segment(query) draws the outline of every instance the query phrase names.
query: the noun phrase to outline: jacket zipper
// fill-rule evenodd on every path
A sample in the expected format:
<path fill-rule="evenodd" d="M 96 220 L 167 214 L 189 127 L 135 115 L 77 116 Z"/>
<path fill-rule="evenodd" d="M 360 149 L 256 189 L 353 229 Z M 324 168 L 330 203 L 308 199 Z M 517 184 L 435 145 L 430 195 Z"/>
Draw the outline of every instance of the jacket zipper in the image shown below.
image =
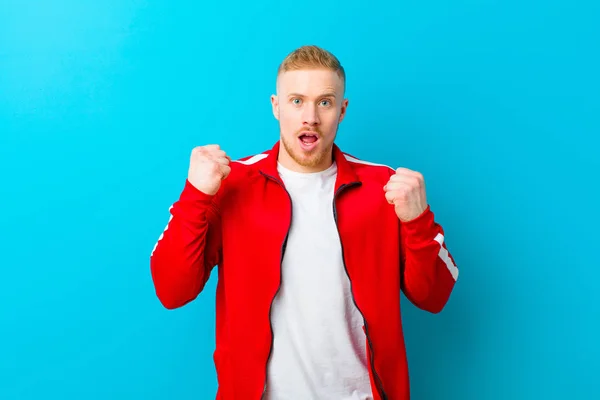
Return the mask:
<path fill-rule="evenodd" d="M 353 183 L 341 185 L 334 194 L 333 203 L 333 213 L 337 231 L 340 241 L 342 260 L 345 272 L 350 282 L 352 299 L 355 306 L 361 315 L 363 319 L 364 328 L 371 355 L 370 360 L 371 368 L 375 377 L 377 387 L 380 397 L 384 400 L 388 399 L 383 388 L 381 380 L 375 369 L 374 362 L 374 353 L 372 343 L 368 331 L 368 326 L 364 315 L 358 306 L 356 302 L 352 288 L 353 284 L 347 269 L 343 249 L 343 245 L 338 225 L 337 216 L 336 200 L 339 194 L 344 189 L 356 185 L 360 185 L 360 182 L 351 182 Z M 282 264 L 291 226 L 293 214 L 292 199 L 284 185 L 277 179 L 261 172 L 266 177 L 272 180 L 282 187 L 288 196 L 290 203 L 290 223 L 287 230 L 286 235 L 282 244 L 280 260 L 280 277 L 278 286 L 275 294 L 271 302 L 269 313 L 269 319 L 271 334 L 271 341 L 268 358 L 265 367 L 265 377 L 261 399 L 264 399 L 267 387 L 267 382 L 268 366 L 272 353 L 274 337 L 273 328 L 271 319 L 273 303 L 279 292 L 281 286 Z"/>
<path fill-rule="evenodd" d="M 358 306 L 356 302 L 352 288 L 353 286 L 352 281 L 348 272 L 346 265 L 341 235 L 339 231 L 337 215 L 336 200 L 341 191 L 346 188 L 362 184 L 359 182 L 353 182 L 349 184 L 344 184 L 340 186 L 334 195 L 333 204 L 333 213 L 337 231 L 339 236 L 342 256 L 342 261 L 344 268 L 346 274 L 350 283 L 351 293 L 352 299 L 355 306 L 363 318 L 363 322 L 365 330 L 365 333 L 370 350 L 370 360 L 371 368 L 373 372 L 380 397 L 384 400 L 388 399 L 383 388 L 382 382 L 376 371 L 374 363 L 374 353 L 372 343 L 369 335 L 368 326 L 364 315 Z"/>
<path fill-rule="evenodd" d="M 278 294 L 280 290 L 281 285 L 282 267 L 283 259 L 290 231 L 293 214 L 292 200 L 290 195 L 286 188 L 279 180 L 275 178 L 270 175 L 264 174 L 262 171 L 261 174 L 268 178 L 272 180 L 282 187 L 287 195 L 290 201 L 290 220 L 288 227 L 281 249 L 280 262 L 280 266 L 279 283 L 277 289 L 273 298 L 272 298 L 269 310 L 269 320 L 271 335 L 271 341 L 267 361 L 265 367 L 265 377 L 261 399 L 265 397 L 267 388 L 268 368 L 269 363 L 272 353 L 274 338 L 273 326 L 271 319 L 273 303 Z"/>

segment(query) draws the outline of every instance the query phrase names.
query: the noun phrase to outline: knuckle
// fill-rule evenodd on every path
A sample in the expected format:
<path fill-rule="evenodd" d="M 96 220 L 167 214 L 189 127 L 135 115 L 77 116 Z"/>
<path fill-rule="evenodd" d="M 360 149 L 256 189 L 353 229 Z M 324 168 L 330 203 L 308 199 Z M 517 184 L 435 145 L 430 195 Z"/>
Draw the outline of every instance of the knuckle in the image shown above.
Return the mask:
<path fill-rule="evenodd" d="M 212 163 L 209 163 L 209 170 L 213 173 L 214 173 L 220 170 L 218 163 L 214 162 L 210 162 Z"/>
<path fill-rule="evenodd" d="M 205 155 L 206 151 L 207 150 L 203 147 L 200 146 L 193 149 L 195 150 L 192 151 L 192 155 L 201 156 Z"/>

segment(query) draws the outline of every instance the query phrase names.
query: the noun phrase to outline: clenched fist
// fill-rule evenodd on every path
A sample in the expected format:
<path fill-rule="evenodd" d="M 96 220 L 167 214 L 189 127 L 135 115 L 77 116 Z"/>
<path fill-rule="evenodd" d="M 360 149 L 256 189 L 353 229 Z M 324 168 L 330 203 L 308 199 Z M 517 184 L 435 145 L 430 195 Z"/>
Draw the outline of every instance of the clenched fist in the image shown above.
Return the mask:
<path fill-rule="evenodd" d="M 403 168 L 398 168 L 395 174 L 391 176 L 387 184 L 384 186 L 385 196 L 388 202 L 394 205 L 395 211 L 399 219 L 404 222 L 409 221 L 417 217 L 424 212 L 427 206 L 424 177 L 418 172 Z"/>
<path fill-rule="evenodd" d="M 207 195 L 215 195 L 218 191 L 222 182 L 229 174 L 231 170 L 229 165 L 230 161 L 230 157 L 221 149 L 219 145 L 207 145 L 194 148 L 191 153 L 190 164 L 188 174 L 188 179 L 193 186 Z"/>

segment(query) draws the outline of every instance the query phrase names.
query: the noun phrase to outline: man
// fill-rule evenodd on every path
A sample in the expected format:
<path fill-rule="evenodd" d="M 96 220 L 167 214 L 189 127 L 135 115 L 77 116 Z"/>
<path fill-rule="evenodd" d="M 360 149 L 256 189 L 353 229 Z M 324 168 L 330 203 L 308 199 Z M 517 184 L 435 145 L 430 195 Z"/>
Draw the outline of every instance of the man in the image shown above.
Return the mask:
<path fill-rule="evenodd" d="M 333 143 L 347 109 L 344 69 L 333 54 L 316 46 L 304 46 L 289 54 L 279 67 L 276 94 L 271 97 L 273 112 L 280 125 L 280 140 L 268 151 L 234 161 L 216 144 L 193 149 L 187 179 L 180 197 L 170 209 L 171 219 L 151 254 L 151 269 L 157 296 L 167 309 L 179 308 L 199 296 L 214 266 L 218 266 L 215 363 L 219 385 L 216 399 L 378 399 L 409 400 L 409 382 L 400 311 L 400 291 L 419 308 L 434 313 L 440 312 L 447 302 L 459 272 L 446 247 L 442 227 L 436 223 L 426 199 L 424 179 L 420 173 L 404 168 L 395 169 L 354 158 Z"/>

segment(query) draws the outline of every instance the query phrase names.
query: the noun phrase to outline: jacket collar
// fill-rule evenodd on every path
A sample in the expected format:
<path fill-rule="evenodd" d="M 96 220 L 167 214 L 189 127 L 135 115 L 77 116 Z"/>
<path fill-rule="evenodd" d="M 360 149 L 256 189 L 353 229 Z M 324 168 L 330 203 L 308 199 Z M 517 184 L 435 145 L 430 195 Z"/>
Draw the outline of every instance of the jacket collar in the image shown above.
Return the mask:
<path fill-rule="evenodd" d="M 353 183 L 361 183 L 351 163 L 347 160 L 345 155 L 338 146 L 334 142 L 332 151 L 333 157 L 337 165 L 337 174 L 335 186 L 335 191 L 336 193 L 341 186 Z M 262 173 L 283 183 L 279 175 L 277 168 L 277 164 L 281 141 L 277 141 L 272 148 L 272 149 L 266 152 L 267 157 L 260 162 L 259 169 Z"/>

